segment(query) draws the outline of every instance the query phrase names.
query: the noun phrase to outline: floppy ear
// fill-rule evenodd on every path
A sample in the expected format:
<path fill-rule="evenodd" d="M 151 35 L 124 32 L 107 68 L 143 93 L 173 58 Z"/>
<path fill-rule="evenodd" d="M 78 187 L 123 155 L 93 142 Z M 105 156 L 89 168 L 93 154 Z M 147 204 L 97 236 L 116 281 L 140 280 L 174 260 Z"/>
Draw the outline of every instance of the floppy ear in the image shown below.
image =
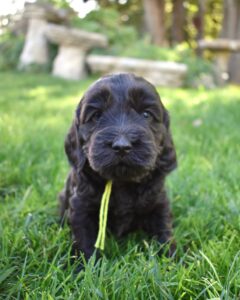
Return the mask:
<path fill-rule="evenodd" d="M 170 130 L 170 122 L 169 115 L 166 109 L 164 108 L 163 116 L 164 134 L 163 143 L 162 145 L 163 149 L 160 155 L 159 156 L 158 161 L 157 163 L 159 168 L 162 172 L 166 174 L 170 172 L 176 168 L 177 166 L 177 162 L 176 153 Z"/>
<path fill-rule="evenodd" d="M 79 136 L 78 132 L 79 124 L 79 118 L 81 107 L 81 105 L 79 105 L 76 112 L 76 116 L 73 122 L 65 139 L 65 152 L 68 158 L 69 162 L 74 169 L 78 171 L 81 171 L 85 163 L 86 159 L 85 155 L 80 144 Z"/>

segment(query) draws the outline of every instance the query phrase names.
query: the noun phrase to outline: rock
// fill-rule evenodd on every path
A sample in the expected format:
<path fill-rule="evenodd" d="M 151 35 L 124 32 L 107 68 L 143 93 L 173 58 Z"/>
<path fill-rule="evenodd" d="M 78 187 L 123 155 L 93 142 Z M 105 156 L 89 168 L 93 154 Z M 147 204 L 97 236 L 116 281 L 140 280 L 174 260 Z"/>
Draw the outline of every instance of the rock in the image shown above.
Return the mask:
<path fill-rule="evenodd" d="M 187 65 L 173 62 L 166 62 L 156 61 L 141 59 L 122 57 L 107 56 L 93 55 L 87 55 L 87 63 L 90 69 L 94 73 L 100 73 L 102 74 L 124 72 L 131 72 L 135 74 L 143 77 L 153 84 L 157 86 L 162 86 L 179 87 L 183 85 L 184 80 L 187 70 Z"/>
<path fill-rule="evenodd" d="M 81 30 L 68 28 L 68 27 L 51 24 L 48 24 L 45 31 L 45 35 L 49 41 L 59 45 L 59 50 L 53 64 L 53 75 L 67 79 L 71 79 L 76 80 L 85 78 L 86 74 L 85 65 L 85 60 L 86 54 L 88 50 L 94 47 L 107 47 L 107 38 L 100 34 L 96 33 L 92 33 Z"/>

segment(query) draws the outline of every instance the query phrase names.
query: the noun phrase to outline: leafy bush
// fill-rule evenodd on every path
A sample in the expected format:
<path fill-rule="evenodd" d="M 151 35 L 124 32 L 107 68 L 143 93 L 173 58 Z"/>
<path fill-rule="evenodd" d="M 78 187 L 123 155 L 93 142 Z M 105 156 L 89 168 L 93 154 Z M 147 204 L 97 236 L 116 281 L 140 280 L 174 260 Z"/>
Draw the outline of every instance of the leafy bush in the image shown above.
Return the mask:
<path fill-rule="evenodd" d="M 84 19 L 77 18 L 79 17 L 74 17 L 71 23 L 71 25 L 87 31 L 96 32 L 106 35 L 109 41 L 109 51 L 116 55 L 120 55 L 121 51 L 138 40 L 139 36 L 136 30 L 133 26 L 124 25 L 121 19 L 119 12 L 113 9 L 109 8 L 105 8 L 90 12 Z"/>
<path fill-rule="evenodd" d="M 181 58 L 176 50 L 176 49 L 160 47 L 156 45 L 150 44 L 150 43 L 149 39 L 145 38 L 146 39 L 141 39 L 139 40 L 135 43 L 131 45 L 131 47 L 123 49 L 122 54 L 124 56 L 134 57 L 139 58 L 155 60 L 170 61 L 180 61 Z"/>
<path fill-rule="evenodd" d="M 24 36 L 16 36 L 10 33 L 6 33 L 3 37 L 2 35 L 2 40 L 0 44 L 0 70 L 6 71 L 7 70 L 13 70 L 17 69 L 19 62 L 19 58 L 21 54 L 24 44 Z M 46 72 L 50 72 L 52 68 L 53 59 L 54 59 L 56 55 L 58 50 L 56 45 L 50 43 L 48 47 L 49 53 L 49 62 L 45 65 L 42 66 L 37 64 L 33 64 L 29 65 L 25 71 L 27 71 L 37 73 Z"/>
<path fill-rule="evenodd" d="M 2 40 L 0 44 L 0 70 L 7 70 L 14 69 L 17 67 L 19 59 L 24 43 L 24 37 L 22 36 L 14 36 L 13 34 L 7 33 L 5 35 L 1 37 Z"/>
<path fill-rule="evenodd" d="M 213 64 L 208 60 L 202 58 L 196 55 L 193 50 L 189 48 L 190 47 L 186 44 L 182 44 L 175 48 L 178 53 L 180 58 L 178 61 L 187 65 L 188 69 L 187 75 L 185 81 L 185 85 L 188 86 L 194 86 L 196 85 L 196 81 L 201 78 L 202 75 L 210 75 L 214 80 L 214 71 Z"/>

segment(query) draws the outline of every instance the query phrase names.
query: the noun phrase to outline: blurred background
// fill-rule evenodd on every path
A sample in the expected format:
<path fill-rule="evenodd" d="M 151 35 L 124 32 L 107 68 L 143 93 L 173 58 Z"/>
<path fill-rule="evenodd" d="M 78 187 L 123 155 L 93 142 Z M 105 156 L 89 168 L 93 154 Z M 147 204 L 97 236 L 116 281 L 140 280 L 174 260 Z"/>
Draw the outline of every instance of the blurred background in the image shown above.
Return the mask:
<path fill-rule="evenodd" d="M 60 77 L 71 79 L 83 79 L 91 73 L 105 73 L 117 71 L 132 71 L 148 78 L 156 85 L 202 87 L 210 88 L 230 82 L 240 84 L 240 4 L 238 0 L 143 0 L 60 0 L 38 1 L 8 0 L 0 2 L 0 70 L 30 70 L 36 72 L 48 72 Z M 150 65 L 146 60 L 166 62 L 162 65 L 153 63 L 149 72 Z M 162 70 L 167 71 L 167 80 L 161 80 Z M 175 77 L 171 74 L 175 72 Z M 118 58 L 127 58 L 122 60 Z"/>

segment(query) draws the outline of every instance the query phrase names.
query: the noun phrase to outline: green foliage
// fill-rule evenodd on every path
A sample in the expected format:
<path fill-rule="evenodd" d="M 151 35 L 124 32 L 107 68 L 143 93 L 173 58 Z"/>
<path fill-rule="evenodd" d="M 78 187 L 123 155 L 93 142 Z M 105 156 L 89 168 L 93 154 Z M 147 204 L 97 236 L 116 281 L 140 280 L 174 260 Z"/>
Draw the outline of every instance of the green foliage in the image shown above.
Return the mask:
<path fill-rule="evenodd" d="M 234 300 L 240 297 L 240 224 L 239 220 L 240 212 L 239 184 L 240 180 L 239 166 L 236 162 L 240 160 L 240 148 L 239 124 L 240 114 L 239 88 L 231 87 L 209 91 L 161 88 L 159 93 L 171 115 L 171 127 L 178 155 L 179 167 L 167 180 L 174 216 L 174 233 L 178 247 L 174 260 L 157 256 L 158 244 L 144 236 L 132 235 L 120 241 L 112 237 L 107 239 L 105 256 L 93 267 L 94 258 L 86 266 L 86 270 L 77 275 L 73 273 L 74 267 L 69 264 L 70 256 L 70 236 L 68 227 L 61 229 L 57 223 L 57 194 L 62 188 L 69 169 L 63 148 L 64 137 L 70 125 L 77 102 L 92 81 L 70 82 L 43 75 L 1 73 L 0 78 L 1 97 L 0 102 L 0 128 L 1 136 L 0 159 L 0 289 L 1 299 L 161 299 L 211 299 Z M 194 125 L 196 120 L 201 120 L 198 126 Z"/>
<path fill-rule="evenodd" d="M 120 16 L 120 18 L 123 24 L 134 26 L 136 29 L 141 30 L 143 26 L 143 9 L 142 0 L 121 1 L 117 0 L 97 0 L 97 1 L 101 8 L 110 8 L 115 10 L 119 12 Z"/>
<path fill-rule="evenodd" d="M 0 49 L 0 70 L 7 70 L 16 69 L 17 65 L 18 65 L 19 57 L 21 53 L 24 43 L 24 37 L 22 36 L 15 36 L 9 33 L 8 33 L 3 36 L 1 36 Z"/>
<path fill-rule="evenodd" d="M 7 33 L 3 36 L 1 36 L 0 51 L 0 70 L 6 71 L 7 70 L 16 70 L 18 66 L 19 62 L 19 58 L 23 48 L 24 44 L 24 36 L 16 36 L 10 33 Z M 30 64 L 27 68 L 24 69 L 24 71 L 32 73 L 42 73 L 50 72 L 52 68 L 53 59 L 54 59 L 57 53 L 58 49 L 58 47 L 54 44 L 49 43 L 48 47 L 49 53 L 49 62 L 45 65 L 34 64 Z"/>
<path fill-rule="evenodd" d="M 143 9 L 142 0 L 128 0 L 124 1 L 114 0 L 97 0 L 101 8 L 109 8 L 118 11 L 123 24 L 127 24 L 133 26 L 141 34 L 144 30 L 144 19 L 143 17 L 144 13 Z M 209 0 L 204 2 L 204 13 L 205 15 L 203 27 L 204 27 L 204 37 L 209 38 L 216 38 L 220 35 L 221 30 L 223 15 L 223 5 L 224 1 L 220 0 Z M 193 0 L 189 0 L 187 1 L 183 1 L 185 18 L 184 26 L 183 30 L 184 32 L 185 40 L 191 47 L 196 48 L 196 38 L 198 34 L 198 30 L 195 18 L 198 16 L 199 5 L 199 1 Z M 165 0 L 165 18 L 166 40 L 171 41 L 172 39 L 172 29 L 173 7 L 175 1 L 171 0 Z"/>
<path fill-rule="evenodd" d="M 210 61 L 197 56 L 192 49 L 189 48 L 184 45 L 180 45 L 176 47 L 176 50 L 178 54 L 180 59 L 178 61 L 186 64 L 188 68 L 187 77 L 186 75 L 185 84 L 187 86 L 193 86 L 194 83 L 201 75 L 206 74 L 211 75 L 214 79 L 214 70 L 213 63 Z"/>
<path fill-rule="evenodd" d="M 121 20 L 119 12 L 113 9 L 109 8 L 105 8 L 90 12 L 83 20 L 77 17 L 73 18 L 71 24 L 74 26 L 84 30 L 101 33 L 101 34 L 105 34 L 108 38 L 110 46 L 115 47 L 113 46 L 120 47 L 119 51 L 127 46 L 138 39 L 138 34 L 135 28 L 132 26 L 123 25 L 123 23 Z"/>
<path fill-rule="evenodd" d="M 154 45 L 150 43 L 149 39 L 145 38 L 146 39 L 141 39 L 130 45 L 130 47 L 123 49 L 121 53 L 123 55 L 121 56 L 126 56 L 139 58 L 155 60 L 166 61 L 181 61 L 181 56 L 179 52 L 175 49 L 171 48 L 165 48 Z"/>

